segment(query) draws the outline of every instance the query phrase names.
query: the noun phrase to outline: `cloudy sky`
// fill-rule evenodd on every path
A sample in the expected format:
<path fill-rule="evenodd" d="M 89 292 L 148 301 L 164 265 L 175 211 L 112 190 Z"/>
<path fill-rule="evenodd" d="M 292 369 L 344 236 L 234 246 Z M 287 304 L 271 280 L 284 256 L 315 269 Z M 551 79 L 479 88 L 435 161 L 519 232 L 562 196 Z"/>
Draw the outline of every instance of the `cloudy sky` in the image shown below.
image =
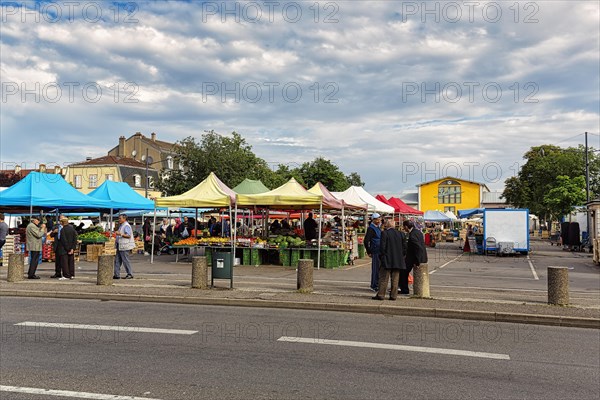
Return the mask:
<path fill-rule="evenodd" d="M 159 139 L 174 142 L 190 135 L 200 137 L 204 130 L 242 133 L 258 155 L 271 163 L 297 164 L 323 155 L 346 172 L 358 171 L 371 193 L 397 193 L 422 181 L 449 175 L 486 182 L 490 188 L 502 188 L 504 180 L 517 172 L 524 152 L 532 146 L 547 143 L 569 146 L 583 143 L 583 131 L 591 132 L 590 144 L 600 148 L 599 5 L 597 1 L 418 2 L 406 1 L 310 1 L 202 2 L 198 1 L 80 2 L 1 2 L 0 68 L 2 85 L 0 161 L 4 167 L 62 164 L 103 155 L 118 142 L 118 136 L 156 132 Z"/>

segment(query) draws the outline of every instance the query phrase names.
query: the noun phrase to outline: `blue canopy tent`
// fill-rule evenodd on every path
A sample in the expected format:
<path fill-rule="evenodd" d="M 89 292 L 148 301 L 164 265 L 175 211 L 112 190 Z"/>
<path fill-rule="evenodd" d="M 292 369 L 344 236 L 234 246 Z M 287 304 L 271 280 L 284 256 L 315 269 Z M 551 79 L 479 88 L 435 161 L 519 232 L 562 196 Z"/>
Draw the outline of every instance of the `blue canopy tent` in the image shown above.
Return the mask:
<path fill-rule="evenodd" d="M 425 212 L 423 217 L 425 222 L 452 222 L 451 218 L 441 212 L 436 210 L 437 211 L 427 211 Z"/>
<path fill-rule="evenodd" d="M 467 218 L 474 215 L 479 214 L 483 214 L 484 210 L 484 208 L 474 208 L 470 209 L 458 210 L 458 217 L 461 218 Z"/>
<path fill-rule="evenodd" d="M 19 211 L 24 212 L 28 211 L 32 213 L 34 208 L 42 210 L 91 210 L 110 209 L 110 205 L 107 201 L 94 198 L 81 193 L 63 179 L 62 175 L 36 172 L 31 172 L 24 178 L 4 191 L 0 192 L 0 209 L 4 211 Z"/>
<path fill-rule="evenodd" d="M 128 184 L 123 182 L 105 181 L 103 184 L 87 195 L 93 198 L 106 201 L 110 204 L 110 208 L 113 210 L 154 210 L 154 202 L 142 196 L 133 190 Z"/>

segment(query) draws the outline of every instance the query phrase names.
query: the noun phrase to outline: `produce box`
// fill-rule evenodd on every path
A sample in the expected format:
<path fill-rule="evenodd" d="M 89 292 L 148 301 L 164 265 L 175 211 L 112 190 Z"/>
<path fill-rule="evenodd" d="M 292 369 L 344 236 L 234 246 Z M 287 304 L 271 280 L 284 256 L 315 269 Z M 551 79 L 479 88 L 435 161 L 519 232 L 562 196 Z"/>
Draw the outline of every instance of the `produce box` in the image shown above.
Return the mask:
<path fill-rule="evenodd" d="M 105 245 L 87 245 L 86 261 L 90 262 L 94 262 L 98 261 L 99 256 L 103 254 L 104 246 Z"/>
<path fill-rule="evenodd" d="M 364 245 L 365 244 L 359 244 L 358 247 L 358 257 L 360 258 L 364 258 L 366 255 L 366 251 Z"/>
<path fill-rule="evenodd" d="M 299 249 L 291 249 L 291 259 L 290 263 L 293 267 L 297 268 L 299 262 L 301 250 Z"/>
<path fill-rule="evenodd" d="M 279 249 L 279 260 L 281 265 L 286 266 L 290 266 L 290 260 L 291 262 L 290 255 L 290 250 L 286 248 L 282 249 Z"/>

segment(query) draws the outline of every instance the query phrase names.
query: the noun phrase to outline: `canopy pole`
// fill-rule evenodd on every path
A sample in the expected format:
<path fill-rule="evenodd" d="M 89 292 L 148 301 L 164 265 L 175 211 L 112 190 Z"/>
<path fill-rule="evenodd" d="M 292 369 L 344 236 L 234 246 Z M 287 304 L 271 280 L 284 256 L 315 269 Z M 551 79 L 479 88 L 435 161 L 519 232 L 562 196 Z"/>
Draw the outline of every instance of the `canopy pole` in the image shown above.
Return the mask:
<path fill-rule="evenodd" d="M 347 244 L 345 233 L 345 227 L 346 223 L 344 213 L 344 205 L 342 202 L 342 211 L 341 209 L 342 215 L 341 219 L 342 225 L 342 238 L 343 248 L 345 251 Z"/>
<path fill-rule="evenodd" d="M 321 200 L 319 212 L 319 222 L 318 243 L 318 248 L 317 265 L 317 269 L 320 269 L 321 253 L 321 241 L 322 227 L 323 217 L 322 212 L 323 214 L 322 198 Z"/>
<path fill-rule="evenodd" d="M 234 263 L 235 265 L 235 245 L 233 229 L 231 222 L 232 218 L 232 212 L 231 201 L 230 199 L 229 211 L 230 231 L 230 236 L 232 251 L 232 268 Z M 236 204 L 236 209 L 237 207 L 237 202 Z"/>
<path fill-rule="evenodd" d="M 154 261 L 155 245 L 155 230 L 156 224 L 156 204 L 155 202 L 154 210 L 154 214 L 153 218 L 154 222 L 153 221 L 152 236 L 151 255 L 151 259 L 150 261 L 152 265 Z"/>
<path fill-rule="evenodd" d="M 235 205 L 234 222 L 230 224 L 230 231 L 233 236 L 233 254 L 232 256 L 233 260 L 233 264 L 235 264 L 236 243 L 237 239 L 237 216 L 238 214 L 237 201 Z M 230 216 L 230 220 L 231 222 L 231 218 Z"/>

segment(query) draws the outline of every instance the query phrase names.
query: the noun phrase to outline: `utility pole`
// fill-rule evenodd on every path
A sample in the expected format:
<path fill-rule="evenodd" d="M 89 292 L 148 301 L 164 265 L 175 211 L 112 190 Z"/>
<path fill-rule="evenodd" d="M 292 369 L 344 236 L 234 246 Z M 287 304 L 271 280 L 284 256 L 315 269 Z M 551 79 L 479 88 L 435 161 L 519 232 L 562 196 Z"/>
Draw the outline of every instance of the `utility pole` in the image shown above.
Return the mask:
<path fill-rule="evenodd" d="M 589 241 L 591 239 L 590 230 L 590 216 L 589 212 L 588 205 L 590 201 L 589 180 L 589 167 L 588 144 L 588 132 L 585 132 L 585 169 L 586 191 L 586 221 L 587 225 L 586 230 Z"/>
<path fill-rule="evenodd" d="M 148 176 L 149 163 L 148 156 L 148 147 L 146 148 L 145 163 L 145 198 L 148 198 L 148 183 L 149 185 Z M 587 145 L 587 138 L 586 140 L 586 147 Z"/>

